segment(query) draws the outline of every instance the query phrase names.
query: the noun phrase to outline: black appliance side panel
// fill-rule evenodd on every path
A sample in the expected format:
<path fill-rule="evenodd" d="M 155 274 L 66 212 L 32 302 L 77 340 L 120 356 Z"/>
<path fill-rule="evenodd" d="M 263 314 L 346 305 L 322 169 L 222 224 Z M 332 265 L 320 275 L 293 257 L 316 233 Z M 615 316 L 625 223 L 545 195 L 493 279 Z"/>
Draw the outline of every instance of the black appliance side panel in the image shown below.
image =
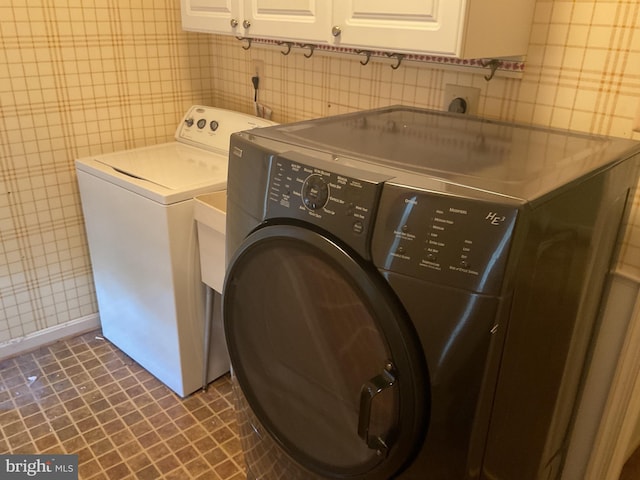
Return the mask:
<path fill-rule="evenodd" d="M 528 220 L 529 229 L 518 264 L 514 286 L 513 300 L 489 433 L 482 478 L 494 480 L 531 480 L 559 478 L 565 456 L 574 411 L 587 365 L 587 360 L 605 284 L 612 263 L 629 193 L 634 181 L 632 162 L 628 162 L 573 186 L 545 203 L 534 207 Z"/>

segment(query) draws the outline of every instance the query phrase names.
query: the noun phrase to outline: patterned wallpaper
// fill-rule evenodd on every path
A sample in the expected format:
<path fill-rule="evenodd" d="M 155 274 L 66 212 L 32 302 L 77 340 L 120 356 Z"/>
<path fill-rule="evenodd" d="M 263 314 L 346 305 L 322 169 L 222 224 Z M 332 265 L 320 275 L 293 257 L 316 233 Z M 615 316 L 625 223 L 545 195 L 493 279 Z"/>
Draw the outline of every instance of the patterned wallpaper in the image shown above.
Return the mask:
<path fill-rule="evenodd" d="M 285 57 L 275 45 L 244 50 L 235 38 L 182 32 L 178 0 L 112 0 L 108 2 L 69 0 L 4 0 L 0 5 L 0 264 L 0 344 L 95 313 L 97 309 L 73 163 L 73 158 L 170 141 L 179 120 L 190 104 L 206 104 L 252 113 L 253 88 L 250 81 L 257 64 L 261 78 L 259 100 L 274 110 L 274 121 L 285 122 L 399 103 L 441 109 L 446 84 L 470 85 L 481 89 L 478 113 L 486 117 L 640 139 L 630 128 L 640 102 L 640 3 L 635 0 L 538 0 L 525 71 L 520 77 L 500 74 L 487 83 L 480 72 L 407 61 L 394 71 L 389 62 L 375 61 L 360 66 L 361 58 L 314 53 L 308 60 L 298 48 Z M 636 195 L 630 228 L 619 269 L 640 280 L 640 196 Z"/>
<path fill-rule="evenodd" d="M 73 161 L 79 157 L 170 141 L 180 118 L 192 103 L 213 103 L 210 71 L 213 59 L 210 38 L 183 34 L 181 27 L 179 2 L 167 0 L 100 1 L 48 0 L 29 2 L 22 0 L 0 1 L 0 248 L 0 343 L 65 323 L 98 312 Z"/>

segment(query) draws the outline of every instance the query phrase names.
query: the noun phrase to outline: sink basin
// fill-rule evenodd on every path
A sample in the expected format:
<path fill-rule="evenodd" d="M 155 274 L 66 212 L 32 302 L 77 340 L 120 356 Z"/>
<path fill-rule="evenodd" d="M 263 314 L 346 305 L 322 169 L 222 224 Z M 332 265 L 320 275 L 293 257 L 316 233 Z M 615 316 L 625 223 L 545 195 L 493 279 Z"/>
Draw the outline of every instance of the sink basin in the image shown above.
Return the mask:
<path fill-rule="evenodd" d="M 221 294 L 225 272 L 225 237 L 226 215 L 226 190 L 195 196 L 194 215 L 197 225 L 200 255 L 201 276 L 203 282 Z"/>

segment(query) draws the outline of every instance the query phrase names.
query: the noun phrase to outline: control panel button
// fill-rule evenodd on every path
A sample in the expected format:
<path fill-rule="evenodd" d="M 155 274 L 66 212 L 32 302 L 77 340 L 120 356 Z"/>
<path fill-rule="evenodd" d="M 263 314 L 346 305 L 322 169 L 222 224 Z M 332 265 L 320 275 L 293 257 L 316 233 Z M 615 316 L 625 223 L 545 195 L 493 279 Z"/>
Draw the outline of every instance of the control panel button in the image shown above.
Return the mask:
<path fill-rule="evenodd" d="M 355 208 L 355 205 L 351 202 L 350 201 L 347 205 L 345 212 L 346 215 L 349 216 L 353 216 Z"/>
<path fill-rule="evenodd" d="M 317 210 L 323 208 L 327 203 L 329 196 L 329 187 L 323 178 L 319 175 L 309 175 L 305 181 L 302 188 L 302 199 L 305 206 L 311 210 Z"/>

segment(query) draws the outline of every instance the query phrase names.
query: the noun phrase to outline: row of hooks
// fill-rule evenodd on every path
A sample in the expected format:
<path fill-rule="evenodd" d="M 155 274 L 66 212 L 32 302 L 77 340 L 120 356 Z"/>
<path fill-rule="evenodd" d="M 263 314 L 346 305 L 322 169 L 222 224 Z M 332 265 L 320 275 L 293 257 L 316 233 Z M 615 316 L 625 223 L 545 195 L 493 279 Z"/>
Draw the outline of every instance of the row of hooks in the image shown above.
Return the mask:
<path fill-rule="evenodd" d="M 287 50 L 281 51 L 282 56 L 283 55 L 289 55 L 291 52 L 292 47 L 295 45 L 294 42 L 277 42 L 278 45 L 285 45 Z M 303 54 L 306 58 L 310 58 L 313 54 L 316 47 L 315 45 L 311 44 L 302 44 L 301 43 L 300 48 L 308 48 L 310 53 L 306 54 L 308 53 Z"/>
<path fill-rule="evenodd" d="M 498 59 L 493 59 L 487 62 L 482 62 L 481 66 L 490 68 L 490 73 L 484 77 L 486 81 L 490 81 L 494 76 L 501 63 Z M 396 63 L 391 65 L 392 70 L 397 70 L 400 66 L 405 56 L 404 54 L 387 52 L 387 57 L 396 59 Z M 354 50 L 357 54 L 366 56 L 366 59 L 359 61 L 361 65 L 366 66 L 375 52 L 367 50 Z M 286 56 L 290 54 L 293 46 L 297 43 L 287 41 L 276 42 L 280 46 L 285 46 L 285 50 L 281 51 L 281 54 Z M 316 45 L 310 44 L 299 44 L 300 48 L 309 49 L 308 53 L 303 54 L 305 58 L 309 58 L 313 55 Z M 249 50 L 251 47 L 253 38 L 248 37 L 235 37 L 240 41 L 245 41 L 247 42 L 246 46 L 241 46 L 245 50 Z"/>
<path fill-rule="evenodd" d="M 390 66 L 394 70 L 399 68 L 405 56 L 404 54 L 387 52 L 386 55 L 390 58 L 394 58 L 397 60 L 396 64 Z M 366 66 L 369 62 L 373 53 L 372 51 L 364 50 L 354 50 L 358 54 L 364 54 L 367 59 L 359 61 L 361 65 Z"/>
<path fill-rule="evenodd" d="M 387 52 L 386 55 L 391 58 L 394 58 L 398 61 L 390 67 L 395 70 L 399 68 L 405 56 L 404 54 Z M 276 44 L 280 46 L 285 46 L 285 50 L 281 51 L 281 54 L 286 56 L 290 54 L 293 46 L 297 44 L 293 42 L 285 41 L 281 41 Z M 356 50 L 356 53 L 365 55 L 366 59 L 359 62 L 364 66 L 368 64 L 374 52 L 366 50 Z M 310 44 L 299 44 L 300 48 L 309 49 L 308 53 L 303 54 L 305 58 L 309 58 L 313 55 L 316 45 Z M 236 37 L 237 40 L 247 42 L 247 44 L 241 47 L 245 50 L 249 50 L 251 47 L 253 38 L 247 37 Z"/>

